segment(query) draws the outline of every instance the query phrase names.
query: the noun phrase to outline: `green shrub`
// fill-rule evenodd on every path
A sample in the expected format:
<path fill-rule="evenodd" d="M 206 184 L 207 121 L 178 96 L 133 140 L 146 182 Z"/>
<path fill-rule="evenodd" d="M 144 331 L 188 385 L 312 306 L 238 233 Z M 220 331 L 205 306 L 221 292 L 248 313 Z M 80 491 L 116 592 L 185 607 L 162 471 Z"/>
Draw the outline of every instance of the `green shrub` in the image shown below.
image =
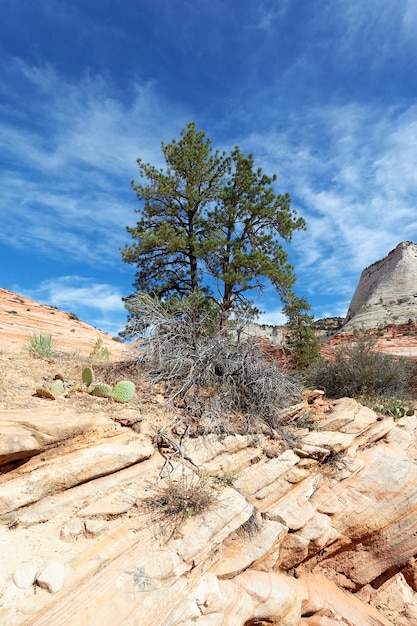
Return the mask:
<path fill-rule="evenodd" d="M 335 354 L 334 360 L 325 361 L 310 369 L 307 374 L 307 381 L 310 386 L 324 389 L 328 397 L 337 398 L 346 396 L 357 397 L 364 394 L 372 396 L 404 396 L 410 389 L 410 384 L 415 374 L 415 365 L 406 359 L 376 352 L 373 350 L 374 340 L 367 338 L 363 338 L 354 343 L 340 347 Z"/>
<path fill-rule="evenodd" d="M 96 359 L 100 360 L 104 360 L 106 361 L 110 359 L 111 353 L 107 347 L 103 346 L 103 342 L 102 338 L 98 337 L 89 356 Z"/>
<path fill-rule="evenodd" d="M 27 347 L 28 352 L 37 358 L 50 358 L 56 350 L 56 346 L 51 334 L 40 332 L 34 332 L 28 336 Z"/>

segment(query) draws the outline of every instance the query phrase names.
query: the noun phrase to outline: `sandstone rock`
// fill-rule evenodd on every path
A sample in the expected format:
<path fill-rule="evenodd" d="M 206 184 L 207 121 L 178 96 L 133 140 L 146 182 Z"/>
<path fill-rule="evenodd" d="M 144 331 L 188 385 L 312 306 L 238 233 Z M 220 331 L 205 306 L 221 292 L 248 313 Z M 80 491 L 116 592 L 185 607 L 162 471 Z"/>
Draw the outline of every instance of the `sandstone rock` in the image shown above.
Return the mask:
<path fill-rule="evenodd" d="M 317 573 L 313 574 L 302 573 L 299 580 L 300 584 L 305 587 L 305 599 L 302 606 L 302 614 L 319 613 L 325 609 L 329 610 L 332 616 L 341 623 L 349 624 L 349 626 L 392 626 L 392 623 L 374 608 L 365 604 L 353 596 L 347 594 L 341 590 L 332 582 L 328 580 L 322 575 Z"/>
<path fill-rule="evenodd" d="M 127 512 L 135 503 L 137 495 L 137 487 L 130 485 L 126 487 L 121 487 L 116 493 L 112 493 L 101 498 L 93 502 L 79 510 L 78 513 L 81 517 L 100 516 L 109 518 L 116 515 L 120 515 Z"/>
<path fill-rule="evenodd" d="M 274 569 L 281 568 L 279 569 L 288 570 L 298 565 L 308 557 L 309 540 L 295 533 L 292 533 L 285 536 L 280 546 L 279 556 L 276 562 Z"/>
<path fill-rule="evenodd" d="M 185 449 L 185 454 L 192 459 L 196 465 L 202 465 L 214 459 L 218 456 L 225 453 L 233 453 L 239 450 L 245 449 L 253 439 L 253 436 L 235 435 L 227 436 L 221 439 L 213 434 L 209 434 L 208 436 L 195 439 L 190 439 L 186 442 Z"/>
<path fill-rule="evenodd" d="M 0 466 L 20 459 L 28 458 L 39 453 L 41 449 L 41 447 L 36 438 L 26 427 L 16 424 L 0 423 Z"/>
<path fill-rule="evenodd" d="M 383 450 L 375 447 L 361 451 L 361 457 L 366 467 L 358 474 L 334 487 L 334 492 L 345 508 L 332 517 L 332 525 L 342 536 L 349 537 L 352 543 L 351 549 L 344 548 L 344 551 L 328 560 L 329 564 L 359 584 L 364 585 L 372 581 L 390 568 L 403 567 L 417 552 L 417 537 L 413 531 L 417 526 L 417 464 L 406 457 L 399 455 L 398 449 L 385 446 Z"/>
<path fill-rule="evenodd" d="M 230 487 L 226 487 L 220 493 L 217 501 L 210 510 L 194 519 L 190 518 L 181 530 L 183 537 L 174 542 L 176 553 L 187 563 L 196 563 L 207 557 L 208 553 L 217 545 L 221 543 L 230 533 L 237 529 L 250 518 L 253 513 L 253 508 L 242 495 Z"/>
<path fill-rule="evenodd" d="M 372 604 L 383 606 L 394 615 L 399 615 L 400 617 L 396 623 L 401 624 L 417 624 L 417 592 L 408 585 L 402 573 L 400 573 L 386 581 L 378 590 L 371 589 L 371 598 Z M 406 619 L 400 621 L 401 617 Z"/>
<path fill-rule="evenodd" d="M 4 519 L 12 524 L 17 523 L 21 526 L 27 527 L 46 522 L 58 514 L 66 511 L 73 505 L 77 505 L 77 515 L 83 516 L 86 511 L 94 511 L 95 515 L 111 516 L 121 499 L 130 509 L 132 505 L 131 497 L 122 497 L 125 492 L 130 495 L 133 484 L 141 492 L 155 480 L 161 467 L 161 461 L 158 454 L 154 454 L 150 458 L 128 467 L 120 469 L 112 474 L 93 479 L 85 483 L 72 487 L 67 490 L 45 497 L 41 500 L 17 510 L 4 515 Z M 94 515 L 90 512 L 87 516 Z M 91 509 L 87 508 L 91 505 Z"/>
<path fill-rule="evenodd" d="M 64 579 L 65 575 L 64 566 L 62 563 L 56 561 L 49 564 L 41 573 L 36 580 L 37 585 L 51 593 L 57 593 L 62 587 L 64 583 Z"/>
<path fill-rule="evenodd" d="M 49 458 L 45 461 L 33 459 L 20 468 L 0 477 L 0 517 L 9 512 L 37 501 L 46 496 L 100 476 L 111 473 L 147 458 L 154 452 L 151 444 L 140 436 L 130 432 L 124 433 L 86 447 L 68 452 L 62 457 Z"/>
<path fill-rule="evenodd" d="M 330 519 L 327 515 L 320 513 L 316 513 L 313 517 L 298 533 L 299 535 L 313 544 L 314 551 L 320 550 L 323 546 L 327 544 L 332 534 L 332 528 Z"/>
<path fill-rule="evenodd" d="M 252 615 L 249 617 L 256 618 L 260 618 L 266 616 L 272 621 L 276 621 L 282 626 L 298 626 L 301 609 L 301 605 L 304 598 L 303 590 L 294 578 L 278 573 L 271 573 L 259 572 L 252 570 L 247 570 L 234 579 L 234 584 L 246 592 L 253 604 Z M 225 611 L 225 615 L 229 616 L 230 624 L 236 623 L 231 618 L 233 613 Z"/>
<path fill-rule="evenodd" d="M 210 571 L 219 578 L 233 578 L 256 561 L 263 557 L 284 537 L 288 530 L 285 526 L 277 522 L 269 520 L 265 520 L 258 531 L 252 536 L 243 536 L 235 533 L 222 544 L 221 557 Z"/>
<path fill-rule="evenodd" d="M 103 347 L 108 348 L 113 358 L 126 358 L 129 352 L 129 345 L 115 341 L 107 334 L 77 319 L 69 314 L 54 307 L 41 304 L 28 298 L 0 287 L 0 350 L 6 350 L 10 352 L 16 352 L 22 349 L 27 343 L 28 335 L 32 333 L 34 329 L 52 334 L 60 350 L 66 350 L 86 355 L 90 354 L 96 341 L 99 337 L 103 342 Z M 10 321 L 10 310 L 15 311 L 12 325 Z"/>
<path fill-rule="evenodd" d="M 92 519 L 85 521 L 85 532 L 86 536 L 90 537 L 94 537 L 99 535 L 104 532 L 108 524 L 103 520 L 96 520 Z"/>
<path fill-rule="evenodd" d="M 315 509 L 309 501 L 315 490 L 314 479 L 310 479 L 296 485 L 283 497 L 276 503 L 269 508 L 269 514 L 281 517 L 284 523 L 292 532 L 301 528 L 315 515 Z"/>
<path fill-rule="evenodd" d="M 355 438 L 355 434 L 350 434 L 338 432 L 326 431 L 317 431 L 315 432 L 311 432 L 302 439 L 302 447 L 305 444 L 327 449 L 332 453 L 336 454 L 345 451 L 352 445 Z"/>
<path fill-rule="evenodd" d="M 364 330 L 393 323 L 406 323 L 410 318 L 415 319 L 417 315 L 417 304 L 415 278 L 417 271 L 417 244 L 410 242 L 402 242 L 384 258 L 374 263 L 362 272 L 359 283 L 352 298 L 344 323 L 342 330 L 347 331 L 355 328 Z"/>
<path fill-rule="evenodd" d="M 78 519 L 70 519 L 64 525 L 61 530 L 60 536 L 62 540 L 69 541 L 73 541 L 84 533 L 84 522 Z"/>
<path fill-rule="evenodd" d="M 417 560 L 414 556 L 407 564 L 402 573 L 407 583 L 411 588 L 412 590 L 417 592 Z"/>
<path fill-rule="evenodd" d="M 287 450 L 279 456 L 251 468 L 240 477 L 235 483 L 236 488 L 246 495 L 251 496 L 255 495 L 259 499 L 265 498 L 268 492 L 268 486 L 274 484 L 273 490 L 276 491 L 276 481 L 282 476 L 299 461 L 299 457 L 291 450 Z"/>
<path fill-rule="evenodd" d="M 349 434 L 359 434 L 363 432 L 376 422 L 378 418 L 374 411 L 367 407 L 361 405 L 351 398 L 342 398 L 334 402 L 333 411 L 329 417 L 320 421 L 318 425 L 320 430 L 329 431 L 338 431 Z"/>
<path fill-rule="evenodd" d="M 330 488 L 326 485 L 320 485 L 312 496 L 310 501 L 317 511 L 328 515 L 332 515 L 343 510 L 343 504 L 337 497 Z"/>
<path fill-rule="evenodd" d="M 72 409 L 65 407 L 58 408 L 45 405 L 41 408 L 26 410 L 13 409 L 5 411 L 0 411 L 0 421 L 2 428 L 7 428 L 13 433 L 12 429 L 16 429 L 16 437 L 21 436 L 25 433 L 32 436 L 38 443 L 39 449 L 43 450 L 48 446 L 54 445 L 84 436 L 97 437 L 113 436 L 123 431 L 120 427 L 103 412 L 90 412 L 74 414 Z"/>
<path fill-rule="evenodd" d="M 26 589 L 32 586 L 36 580 L 37 570 L 37 566 L 30 564 L 28 564 L 19 569 L 14 572 L 13 577 L 15 583 L 18 588 L 22 589 Z"/>

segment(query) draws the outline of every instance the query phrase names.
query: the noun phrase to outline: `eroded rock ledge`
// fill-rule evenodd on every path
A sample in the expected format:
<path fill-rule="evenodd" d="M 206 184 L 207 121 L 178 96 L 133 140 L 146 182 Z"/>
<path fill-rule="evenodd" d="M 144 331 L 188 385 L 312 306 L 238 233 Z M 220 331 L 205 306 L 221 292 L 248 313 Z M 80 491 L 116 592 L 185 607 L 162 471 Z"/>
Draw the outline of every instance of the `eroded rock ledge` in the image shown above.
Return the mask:
<path fill-rule="evenodd" d="M 163 460 L 146 431 L 137 432 L 100 414 L 64 414 L 54 407 L 37 412 L 9 411 L 0 415 L 0 561 L 0 621 L 2 625 L 80 625 L 240 626 L 262 619 L 284 626 L 330 626 L 342 623 L 353 626 L 410 625 L 417 622 L 417 464 L 415 460 L 415 416 L 396 421 L 381 417 L 347 397 L 334 403 L 306 429 L 300 429 L 290 447 L 280 449 L 266 435 L 215 437 L 188 440 L 186 450 L 186 472 L 227 478 L 219 485 L 216 503 L 202 516 L 191 516 L 168 542 L 151 524 L 139 506 L 161 469 Z M 51 563 L 62 577 L 58 583 L 51 575 L 41 589 L 42 572 L 54 571 Z"/>

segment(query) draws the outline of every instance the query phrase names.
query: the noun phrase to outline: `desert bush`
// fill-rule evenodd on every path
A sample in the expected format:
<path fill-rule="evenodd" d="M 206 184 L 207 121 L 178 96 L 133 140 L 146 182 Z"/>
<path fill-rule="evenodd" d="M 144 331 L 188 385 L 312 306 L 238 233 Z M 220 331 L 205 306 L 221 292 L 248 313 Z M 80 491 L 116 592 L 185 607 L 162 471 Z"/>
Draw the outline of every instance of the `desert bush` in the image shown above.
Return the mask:
<path fill-rule="evenodd" d="M 415 365 L 406 359 L 377 352 L 373 350 L 375 340 L 371 338 L 361 338 L 357 342 L 338 348 L 333 359 L 325 361 L 310 369 L 306 376 L 308 384 L 315 387 L 324 389 L 328 397 L 337 398 L 346 396 L 357 397 L 362 395 L 379 396 L 403 396 L 410 392 L 410 384 L 415 374 Z"/>
<path fill-rule="evenodd" d="M 103 346 L 103 341 L 101 337 L 98 337 L 94 344 L 93 348 L 89 356 L 92 358 L 100 360 L 108 361 L 111 357 L 111 353 L 109 349 L 105 346 Z"/>
<path fill-rule="evenodd" d="M 167 478 L 161 485 L 152 489 L 149 496 L 141 501 L 141 507 L 152 525 L 156 526 L 161 535 L 171 538 L 185 523 L 189 519 L 202 514 L 209 509 L 216 500 L 217 494 L 209 482 L 196 475 L 187 476 L 183 474 L 177 479 Z"/>
<path fill-rule="evenodd" d="M 51 334 L 40 332 L 32 332 L 28 337 L 26 347 L 30 354 L 38 358 L 50 358 L 56 350 L 56 345 L 53 339 Z"/>
<path fill-rule="evenodd" d="M 135 332 L 140 331 L 141 337 L 138 347 L 149 361 L 151 381 L 155 383 L 162 380 L 169 382 L 171 391 L 170 401 L 180 402 L 188 415 L 198 420 L 199 426 L 205 432 L 228 432 L 234 429 L 233 421 L 238 413 L 241 417 L 241 427 L 247 431 L 262 420 L 274 427 L 278 425 L 280 410 L 299 400 L 301 381 L 294 376 L 290 377 L 280 372 L 274 358 L 265 352 L 259 340 L 251 338 L 240 341 L 240 320 L 236 319 L 231 329 L 220 328 L 215 312 L 206 301 L 196 303 L 196 298 L 172 302 L 168 306 L 155 298 L 143 294 L 138 297 L 136 304 L 139 317 L 136 321 Z"/>

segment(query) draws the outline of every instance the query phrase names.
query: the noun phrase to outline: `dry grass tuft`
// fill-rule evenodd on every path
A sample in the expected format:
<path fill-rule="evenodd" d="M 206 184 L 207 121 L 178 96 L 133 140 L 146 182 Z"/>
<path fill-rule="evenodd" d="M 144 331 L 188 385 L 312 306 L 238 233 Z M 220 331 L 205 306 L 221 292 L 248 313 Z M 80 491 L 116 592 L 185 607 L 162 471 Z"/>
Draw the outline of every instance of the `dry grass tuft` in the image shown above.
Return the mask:
<path fill-rule="evenodd" d="M 151 523 L 157 527 L 162 536 L 167 537 L 167 540 L 179 532 L 186 521 L 207 511 L 215 502 L 217 498 L 216 492 L 210 483 L 205 479 L 195 475 L 189 476 L 182 474 L 179 479 L 166 479 L 162 485 L 154 488 L 149 496 L 141 501 L 141 506 Z"/>

